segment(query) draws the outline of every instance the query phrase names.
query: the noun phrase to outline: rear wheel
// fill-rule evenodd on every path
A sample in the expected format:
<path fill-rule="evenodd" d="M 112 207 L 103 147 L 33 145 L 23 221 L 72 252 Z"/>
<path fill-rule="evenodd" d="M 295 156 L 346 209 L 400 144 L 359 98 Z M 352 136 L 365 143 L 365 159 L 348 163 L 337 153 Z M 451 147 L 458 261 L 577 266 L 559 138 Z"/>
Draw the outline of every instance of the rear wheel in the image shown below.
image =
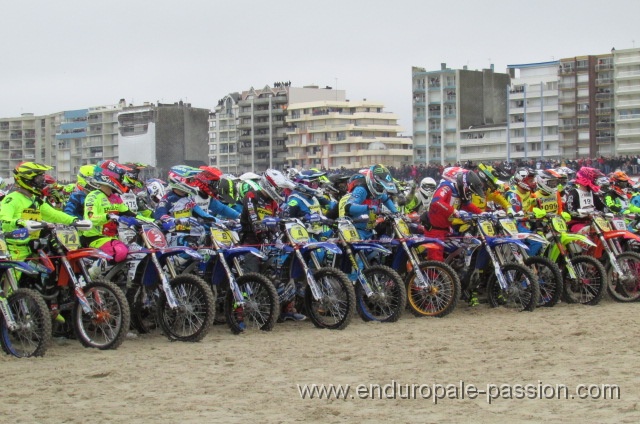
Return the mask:
<path fill-rule="evenodd" d="M 115 349 L 124 341 L 130 325 L 130 309 L 125 296 L 115 284 L 107 281 L 96 280 L 84 286 L 83 290 L 91 311 L 87 314 L 77 298 L 73 311 L 73 319 L 76 336 L 85 347 L 92 347 L 100 349 Z"/>
<path fill-rule="evenodd" d="M 170 285 L 178 305 L 174 309 L 169 305 L 166 295 L 162 292 L 158 302 L 158 320 L 162 329 L 169 338 L 173 340 L 196 342 L 201 340 L 206 336 L 214 318 L 215 308 L 215 299 L 211 288 L 200 278 L 192 275 L 182 274 L 170 281 Z"/>
<path fill-rule="evenodd" d="M 244 305 L 238 306 L 234 298 L 232 290 L 227 288 L 225 298 L 225 311 L 226 321 L 233 333 L 238 334 L 250 329 L 268 331 L 272 330 L 278 315 L 279 307 L 278 295 L 276 290 L 270 280 L 260 274 L 254 273 L 248 273 L 239 277 L 236 281 L 243 296 Z"/>
<path fill-rule="evenodd" d="M 337 329 L 343 329 L 347 327 L 353 316 L 355 311 L 355 294 L 353 286 L 346 275 L 342 272 L 332 268 L 321 268 L 313 271 L 314 278 L 321 296 L 318 300 L 314 298 L 310 287 L 305 287 L 305 310 L 313 324 L 318 328 Z"/>
<path fill-rule="evenodd" d="M 407 277 L 407 293 L 408 305 L 415 316 L 444 317 L 454 310 L 459 300 L 461 291 L 461 286 L 459 278 L 456 272 L 448 265 L 442 262 L 436 261 L 426 261 L 419 264 L 419 271 L 425 281 L 421 283 L 415 271 L 411 271 Z"/>
<path fill-rule="evenodd" d="M 361 318 L 365 321 L 395 322 L 399 319 L 406 304 L 407 297 L 406 290 L 402 279 L 398 273 L 390 267 L 382 265 L 375 265 L 362 270 L 372 292 L 368 297 L 359 281 L 355 281 L 356 307 L 357 311 Z"/>
<path fill-rule="evenodd" d="M 606 282 L 606 272 L 602 264 L 596 259 L 590 256 L 584 255 L 580 255 L 570 259 L 576 274 L 576 278 L 573 278 L 566 269 L 563 269 L 564 284 L 563 287 L 563 299 L 568 303 L 578 303 L 588 305 L 595 305 L 599 303 L 604 293 Z"/>
<path fill-rule="evenodd" d="M 612 299 L 621 302 L 630 302 L 640 300 L 640 254 L 628 251 L 624 252 L 617 256 L 618 263 L 622 271 L 621 275 L 617 273 L 610 263 L 607 267 L 607 290 Z"/>
<path fill-rule="evenodd" d="M 502 288 L 494 272 L 489 278 L 487 285 L 487 290 L 488 300 L 491 307 L 502 306 L 520 311 L 533 311 L 537 305 L 540 294 L 538 282 L 532 270 L 522 265 L 514 263 L 507 263 L 500 268 L 505 278 L 506 287 Z"/>
<path fill-rule="evenodd" d="M 160 296 L 160 288 L 148 288 L 139 283 L 134 282 L 127 292 L 126 296 L 130 306 L 131 316 L 131 327 L 141 334 L 147 334 L 159 329 L 157 306 Z"/>
<path fill-rule="evenodd" d="M 48 308 L 41 295 L 33 290 L 29 289 L 18 289 L 6 298 L 8 308 L 17 327 L 13 330 L 9 329 L 3 315 L 0 313 L 0 343 L 4 352 L 17 357 L 43 356 L 51 340 L 52 330 L 51 316 Z"/>

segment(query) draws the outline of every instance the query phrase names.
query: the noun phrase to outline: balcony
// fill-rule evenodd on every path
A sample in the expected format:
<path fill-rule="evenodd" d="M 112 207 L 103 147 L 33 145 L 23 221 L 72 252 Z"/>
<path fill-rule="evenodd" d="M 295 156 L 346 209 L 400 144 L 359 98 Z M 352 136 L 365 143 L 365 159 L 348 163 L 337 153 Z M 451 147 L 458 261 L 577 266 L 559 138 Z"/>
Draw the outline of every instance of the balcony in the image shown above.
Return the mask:
<path fill-rule="evenodd" d="M 558 145 L 562 147 L 576 146 L 576 140 L 574 139 L 563 139 L 558 141 Z"/>
<path fill-rule="evenodd" d="M 614 123 L 612 122 L 597 122 L 596 125 L 596 129 L 600 130 L 605 129 L 609 129 L 614 128 Z"/>
<path fill-rule="evenodd" d="M 609 62 L 607 63 L 600 63 L 596 65 L 595 70 L 598 72 L 602 71 L 609 70 L 613 69 L 613 63 Z"/>
<path fill-rule="evenodd" d="M 573 63 L 571 64 L 561 64 L 558 71 L 559 75 L 569 75 L 575 73 L 575 68 Z"/>
<path fill-rule="evenodd" d="M 561 132 L 568 132 L 575 131 L 576 129 L 576 124 L 566 124 L 562 125 L 559 125 L 558 130 Z"/>
<path fill-rule="evenodd" d="M 617 93 L 623 93 L 640 92 L 640 85 L 628 85 L 626 86 L 618 86 L 617 91 Z"/>
<path fill-rule="evenodd" d="M 609 92 L 607 93 L 596 93 L 595 98 L 596 100 L 600 101 L 609 100 L 613 98 L 613 94 Z"/>
<path fill-rule="evenodd" d="M 605 78 L 599 77 L 598 79 L 597 77 L 595 83 L 597 87 L 612 85 L 613 83 L 613 79 L 611 78 Z"/>
<path fill-rule="evenodd" d="M 558 84 L 558 88 L 561 90 L 572 90 L 576 88 L 576 82 L 574 81 L 568 81 L 566 82 L 559 82 Z"/>
<path fill-rule="evenodd" d="M 601 137 L 596 137 L 596 143 L 599 144 L 609 144 L 613 143 L 614 139 L 614 137 L 612 136 L 599 136 Z"/>
<path fill-rule="evenodd" d="M 620 121 L 627 121 L 636 120 L 640 119 L 640 114 L 620 114 L 617 120 Z"/>
<path fill-rule="evenodd" d="M 603 115 L 609 115 L 613 113 L 613 108 L 609 107 L 603 107 L 601 108 L 596 108 L 596 115 L 600 116 Z"/>
<path fill-rule="evenodd" d="M 634 79 L 638 77 L 640 77 L 640 70 L 634 70 L 630 71 L 623 71 L 619 72 L 615 75 L 617 80 L 622 79 Z"/>

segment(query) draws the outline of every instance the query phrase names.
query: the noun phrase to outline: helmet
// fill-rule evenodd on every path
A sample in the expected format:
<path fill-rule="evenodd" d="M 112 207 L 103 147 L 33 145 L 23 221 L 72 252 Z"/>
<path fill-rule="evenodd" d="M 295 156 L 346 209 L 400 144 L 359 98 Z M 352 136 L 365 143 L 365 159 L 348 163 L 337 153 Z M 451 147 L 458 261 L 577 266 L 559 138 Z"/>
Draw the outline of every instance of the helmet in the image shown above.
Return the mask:
<path fill-rule="evenodd" d="M 95 165 L 84 165 L 79 168 L 77 176 L 77 186 L 81 188 L 89 187 L 91 189 L 97 188 L 91 184 L 92 182 L 95 171 Z"/>
<path fill-rule="evenodd" d="M 535 181 L 538 189 L 542 192 L 547 195 L 551 195 L 557 193 L 557 188 L 560 182 L 561 175 L 551 169 L 547 170 L 538 170 L 536 174 Z"/>
<path fill-rule="evenodd" d="M 157 179 L 149 179 L 146 184 L 146 190 L 148 195 L 152 202 L 157 204 L 160 200 L 166 193 L 164 181 Z"/>
<path fill-rule="evenodd" d="M 197 174 L 193 177 L 193 185 L 200 189 L 202 191 L 208 196 L 214 198 L 218 196 L 218 187 L 219 181 L 222 175 L 223 175 L 222 171 L 217 168 L 209 166 L 201 166 L 200 168 L 201 172 Z"/>
<path fill-rule="evenodd" d="M 528 167 L 518 167 L 513 177 L 514 182 L 516 186 L 525 191 L 535 191 L 536 187 L 535 178 L 536 172 L 535 174 L 534 170 Z"/>
<path fill-rule="evenodd" d="M 589 188 L 595 192 L 599 192 L 599 187 L 596 181 L 600 177 L 605 176 L 602 172 L 597 169 L 589 167 L 583 167 L 577 171 L 575 181 L 576 183 Z"/>
<path fill-rule="evenodd" d="M 606 191 L 610 189 L 612 185 L 612 184 L 611 180 L 607 177 L 605 176 L 601 176 L 596 179 L 596 180 L 595 184 L 598 186 L 600 191 Z M 614 190 L 618 191 L 614 185 Z"/>
<path fill-rule="evenodd" d="M 377 164 L 370 167 L 369 172 L 365 176 L 367 187 L 373 196 L 379 196 L 385 193 L 390 194 L 394 194 L 398 192 L 397 188 L 389 171 L 384 165 Z"/>
<path fill-rule="evenodd" d="M 194 186 L 193 178 L 201 172 L 203 172 L 199 169 L 185 165 L 178 165 L 170 168 L 168 175 L 168 184 L 171 189 L 175 189 L 192 195 L 198 194 L 198 187 Z"/>
<path fill-rule="evenodd" d="M 418 189 L 418 195 L 424 204 L 425 203 L 430 200 L 434 193 L 437 185 L 434 179 L 430 177 L 426 177 L 421 180 L 420 185 Z"/>
<path fill-rule="evenodd" d="M 240 175 L 239 179 L 243 181 L 250 180 L 259 181 L 261 177 L 259 175 L 252 172 L 247 172 Z"/>
<path fill-rule="evenodd" d="M 123 183 L 130 189 L 136 188 L 141 189 L 144 185 L 143 181 L 141 181 L 139 175 L 141 170 L 147 168 L 147 165 L 141 163 L 135 162 L 128 162 L 123 165 L 131 169 L 126 172 L 123 178 Z"/>
<path fill-rule="evenodd" d="M 307 170 L 303 170 L 296 175 L 294 180 L 296 183 L 300 183 L 308 186 L 314 189 L 318 188 L 321 178 L 326 178 L 326 173 L 315 169 L 311 169 Z"/>
<path fill-rule="evenodd" d="M 297 180 L 296 179 L 296 177 L 299 172 L 295 167 L 291 167 L 286 170 L 287 177 L 293 181 Z"/>
<path fill-rule="evenodd" d="M 484 165 L 482 162 L 478 166 L 478 175 L 483 183 L 485 187 L 492 191 L 498 190 L 500 186 L 504 185 L 504 182 L 500 181 L 500 180 L 497 174 L 504 175 L 504 173 L 495 169 L 491 166 Z"/>
<path fill-rule="evenodd" d="M 318 178 L 321 183 L 329 183 L 330 181 L 328 177 L 326 176 L 326 172 L 324 171 L 322 171 L 316 168 L 311 168 L 310 171 L 320 174 L 319 178 Z"/>
<path fill-rule="evenodd" d="M 95 184 L 99 186 L 108 186 L 113 190 L 121 194 L 127 192 L 128 188 L 124 185 L 123 180 L 126 173 L 131 171 L 132 169 L 111 160 L 107 160 L 102 162 L 94 168 L 94 175 L 92 184 Z"/>
<path fill-rule="evenodd" d="M 248 192 L 257 192 L 262 190 L 261 186 L 257 182 L 250 179 L 245 181 L 241 180 L 238 182 L 237 189 L 239 198 L 244 198 Z"/>
<path fill-rule="evenodd" d="M 237 203 L 238 199 L 238 193 L 236 189 L 236 178 L 231 175 L 225 175 L 221 177 L 218 183 L 218 195 L 221 201 L 227 204 L 233 204 Z"/>
<path fill-rule="evenodd" d="M 267 195 L 277 202 L 283 202 L 287 194 L 285 190 L 292 190 L 296 188 L 296 185 L 279 171 L 274 169 L 267 169 L 264 173 L 260 180 L 260 185 Z"/>
<path fill-rule="evenodd" d="M 456 179 L 456 188 L 458 192 L 459 197 L 464 201 L 470 201 L 473 193 L 481 197 L 485 197 L 484 196 L 483 186 L 479 176 L 475 172 L 468 170 L 463 170 L 457 174 Z"/>
<path fill-rule="evenodd" d="M 610 180 L 614 187 L 624 190 L 630 188 L 632 181 L 625 172 L 621 171 L 615 171 L 609 175 Z"/>
<path fill-rule="evenodd" d="M 7 186 L 7 184 L 5 180 L 0 177 L 0 190 L 4 190 Z"/>
<path fill-rule="evenodd" d="M 328 177 L 332 185 L 340 195 L 344 195 L 347 191 L 347 185 L 350 178 L 348 175 L 337 174 L 333 174 Z"/>
<path fill-rule="evenodd" d="M 352 192 L 356 187 L 361 186 L 366 186 L 366 183 L 365 174 L 369 172 L 369 170 L 367 170 L 363 173 L 364 172 L 359 172 L 355 174 L 350 177 L 347 183 L 347 190 L 348 192 Z"/>
<path fill-rule="evenodd" d="M 42 190 L 47 186 L 47 182 L 45 180 L 45 172 L 53 168 L 52 167 L 32 162 L 23 162 L 18 164 L 13 171 L 15 182 L 22 188 L 33 194 L 40 195 L 42 194 Z"/>

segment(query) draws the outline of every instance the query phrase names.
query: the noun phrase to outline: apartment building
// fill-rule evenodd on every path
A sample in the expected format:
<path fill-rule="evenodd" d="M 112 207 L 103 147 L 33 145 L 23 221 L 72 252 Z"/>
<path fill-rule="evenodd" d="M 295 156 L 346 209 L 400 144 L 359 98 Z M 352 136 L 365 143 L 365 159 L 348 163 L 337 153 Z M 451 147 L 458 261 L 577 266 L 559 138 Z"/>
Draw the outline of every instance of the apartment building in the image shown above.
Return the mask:
<path fill-rule="evenodd" d="M 45 117 L 35 116 L 30 113 L 24 113 L 20 117 L 12 118 L 4 118 L 0 119 L 0 176 L 4 179 L 12 178 L 12 171 L 18 164 L 26 159 L 37 161 L 42 161 L 45 156 L 46 134 L 46 130 L 48 123 Z"/>
<path fill-rule="evenodd" d="M 442 63 L 440 70 L 428 71 L 424 68 L 412 67 L 413 119 L 414 163 L 439 163 L 444 165 L 461 161 L 460 143 L 461 130 L 477 126 L 502 124 L 506 122 L 507 110 L 507 92 L 510 81 L 509 75 L 505 73 L 495 73 L 492 67 L 481 71 L 447 68 L 446 63 Z"/>
<path fill-rule="evenodd" d="M 218 103 L 214 110 L 209 114 L 209 155 L 208 153 L 209 164 L 219 168 L 222 172 L 239 175 L 239 165 L 238 144 L 240 131 L 238 130 L 239 114 L 239 108 L 238 103 L 240 99 L 240 93 L 230 93 L 218 101 Z"/>
<path fill-rule="evenodd" d="M 612 49 L 613 75 L 613 103 L 615 107 L 615 112 L 612 116 L 615 121 L 615 142 L 612 150 L 614 155 L 640 155 L 640 48 L 619 50 Z"/>
<path fill-rule="evenodd" d="M 411 164 L 413 159 L 412 142 L 410 138 L 398 136 L 404 130 L 397 124 L 398 118 L 396 114 L 384 111 L 383 103 L 364 100 L 355 102 L 347 100 L 325 100 L 312 102 L 290 103 L 287 112 L 287 165 L 291 167 L 304 168 L 340 168 L 355 169 L 378 163 L 398 167 L 404 164 Z"/>
<path fill-rule="evenodd" d="M 507 160 L 529 160 L 539 158 L 559 158 L 561 153 L 559 145 L 558 126 L 558 71 L 559 61 L 511 65 L 507 67 L 512 80 L 511 86 L 508 93 L 508 106 L 507 135 L 506 146 L 495 146 L 500 150 L 505 152 Z"/>

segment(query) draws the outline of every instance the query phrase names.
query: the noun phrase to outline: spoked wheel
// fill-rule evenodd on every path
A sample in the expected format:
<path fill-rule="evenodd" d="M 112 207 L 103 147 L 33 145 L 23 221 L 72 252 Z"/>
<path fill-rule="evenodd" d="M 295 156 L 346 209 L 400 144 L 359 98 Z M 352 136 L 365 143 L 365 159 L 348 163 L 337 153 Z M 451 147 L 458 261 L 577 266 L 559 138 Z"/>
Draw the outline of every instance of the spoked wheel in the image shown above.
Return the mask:
<path fill-rule="evenodd" d="M 548 258 L 536 256 L 525 258 L 525 263 L 533 272 L 537 278 L 540 290 L 540 298 L 537 306 L 552 307 L 556 305 L 562 296 L 563 286 L 563 281 L 562 274 L 558 266 Z"/>
<path fill-rule="evenodd" d="M 100 349 L 115 349 L 124 341 L 130 325 L 130 309 L 125 296 L 115 284 L 107 281 L 96 280 L 84 286 L 83 290 L 91 310 L 90 314 L 86 313 L 77 299 L 73 311 L 73 319 L 76 336 L 85 347 L 94 347 Z"/>
<path fill-rule="evenodd" d="M 17 357 L 43 356 L 51 339 L 52 331 L 51 316 L 48 308 L 41 295 L 33 290 L 29 289 L 18 289 L 7 297 L 7 305 L 17 327 L 12 330 L 8 329 L 4 316 L 0 313 L 0 343 L 4 352 Z"/>
<path fill-rule="evenodd" d="M 161 327 L 167 336 L 173 340 L 196 342 L 202 340 L 207 334 L 213 320 L 215 311 L 215 299 L 211 288 L 199 277 L 182 274 L 170 281 L 170 285 L 177 302 L 177 308 L 171 308 L 164 293 L 162 293 L 158 302 L 158 319 Z"/>
<path fill-rule="evenodd" d="M 247 273 L 237 279 L 238 286 L 243 295 L 244 304 L 240 306 L 236 303 L 232 291 L 227 288 L 225 299 L 225 314 L 227 323 L 234 334 L 238 334 L 247 330 L 256 329 L 267 331 L 272 330 L 278 315 L 279 307 L 278 295 L 276 290 L 270 280 L 260 274 L 254 273 Z"/>
<path fill-rule="evenodd" d="M 143 286 L 138 282 L 134 282 L 127 292 L 126 296 L 130 306 L 131 316 L 131 326 L 141 334 L 148 334 L 158 329 L 159 325 L 157 309 L 157 305 L 160 297 L 160 288 L 155 288 L 151 289 Z"/>
<path fill-rule="evenodd" d="M 604 293 L 606 283 L 606 272 L 602 264 L 596 259 L 590 256 L 580 255 L 570 259 L 578 278 L 572 278 L 566 268 L 563 271 L 564 282 L 563 299 L 568 303 L 578 303 L 586 305 L 595 305 L 599 303 Z"/>
<path fill-rule="evenodd" d="M 355 294 L 353 286 L 344 273 L 335 269 L 329 268 L 321 268 L 313 271 L 313 275 L 322 298 L 317 300 L 313 298 L 312 290 L 307 286 L 305 290 L 305 310 L 313 324 L 318 328 L 337 329 L 344 329 L 349 323 L 355 311 Z"/>
<path fill-rule="evenodd" d="M 455 308 L 460 298 L 461 290 L 461 284 L 457 273 L 447 264 L 437 261 L 426 261 L 420 263 L 419 270 L 425 280 L 424 284 L 420 282 L 414 270 L 407 277 L 407 297 L 409 306 L 415 316 L 443 317 L 452 312 Z"/>
<path fill-rule="evenodd" d="M 525 266 L 513 263 L 509 263 L 502 266 L 501 269 L 506 281 L 506 287 L 502 288 L 494 272 L 488 280 L 487 287 L 488 300 L 491 307 L 503 306 L 520 311 L 533 311 L 537 305 L 540 294 L 538 282 L 533 272 Z"/>
<path fill-rule="evenodd" d="M 622 270 L 622 275 L 617 273 L 610 263 L 607 267 L 607 279 L 608 281 L 607 290 L 610 296 L 615 300 L 621 302 L 630 302 L 640 300 L 640 254 L 633 252 L 624 252 L 617 256 L 617 260 L 619 265 Z"/>
<path fill-rule="evenodd" d="M 390 267 L 381 265 L 375 265 L 362 270 L 365 277 L 372 292 L 368 297 L 359 281 L 355 281 L 356 309 L 361 318 L 365 321 L 395 322 L 399 319 L 406 304 L 406 289 L 402 279 L 398 273 Z"/>

